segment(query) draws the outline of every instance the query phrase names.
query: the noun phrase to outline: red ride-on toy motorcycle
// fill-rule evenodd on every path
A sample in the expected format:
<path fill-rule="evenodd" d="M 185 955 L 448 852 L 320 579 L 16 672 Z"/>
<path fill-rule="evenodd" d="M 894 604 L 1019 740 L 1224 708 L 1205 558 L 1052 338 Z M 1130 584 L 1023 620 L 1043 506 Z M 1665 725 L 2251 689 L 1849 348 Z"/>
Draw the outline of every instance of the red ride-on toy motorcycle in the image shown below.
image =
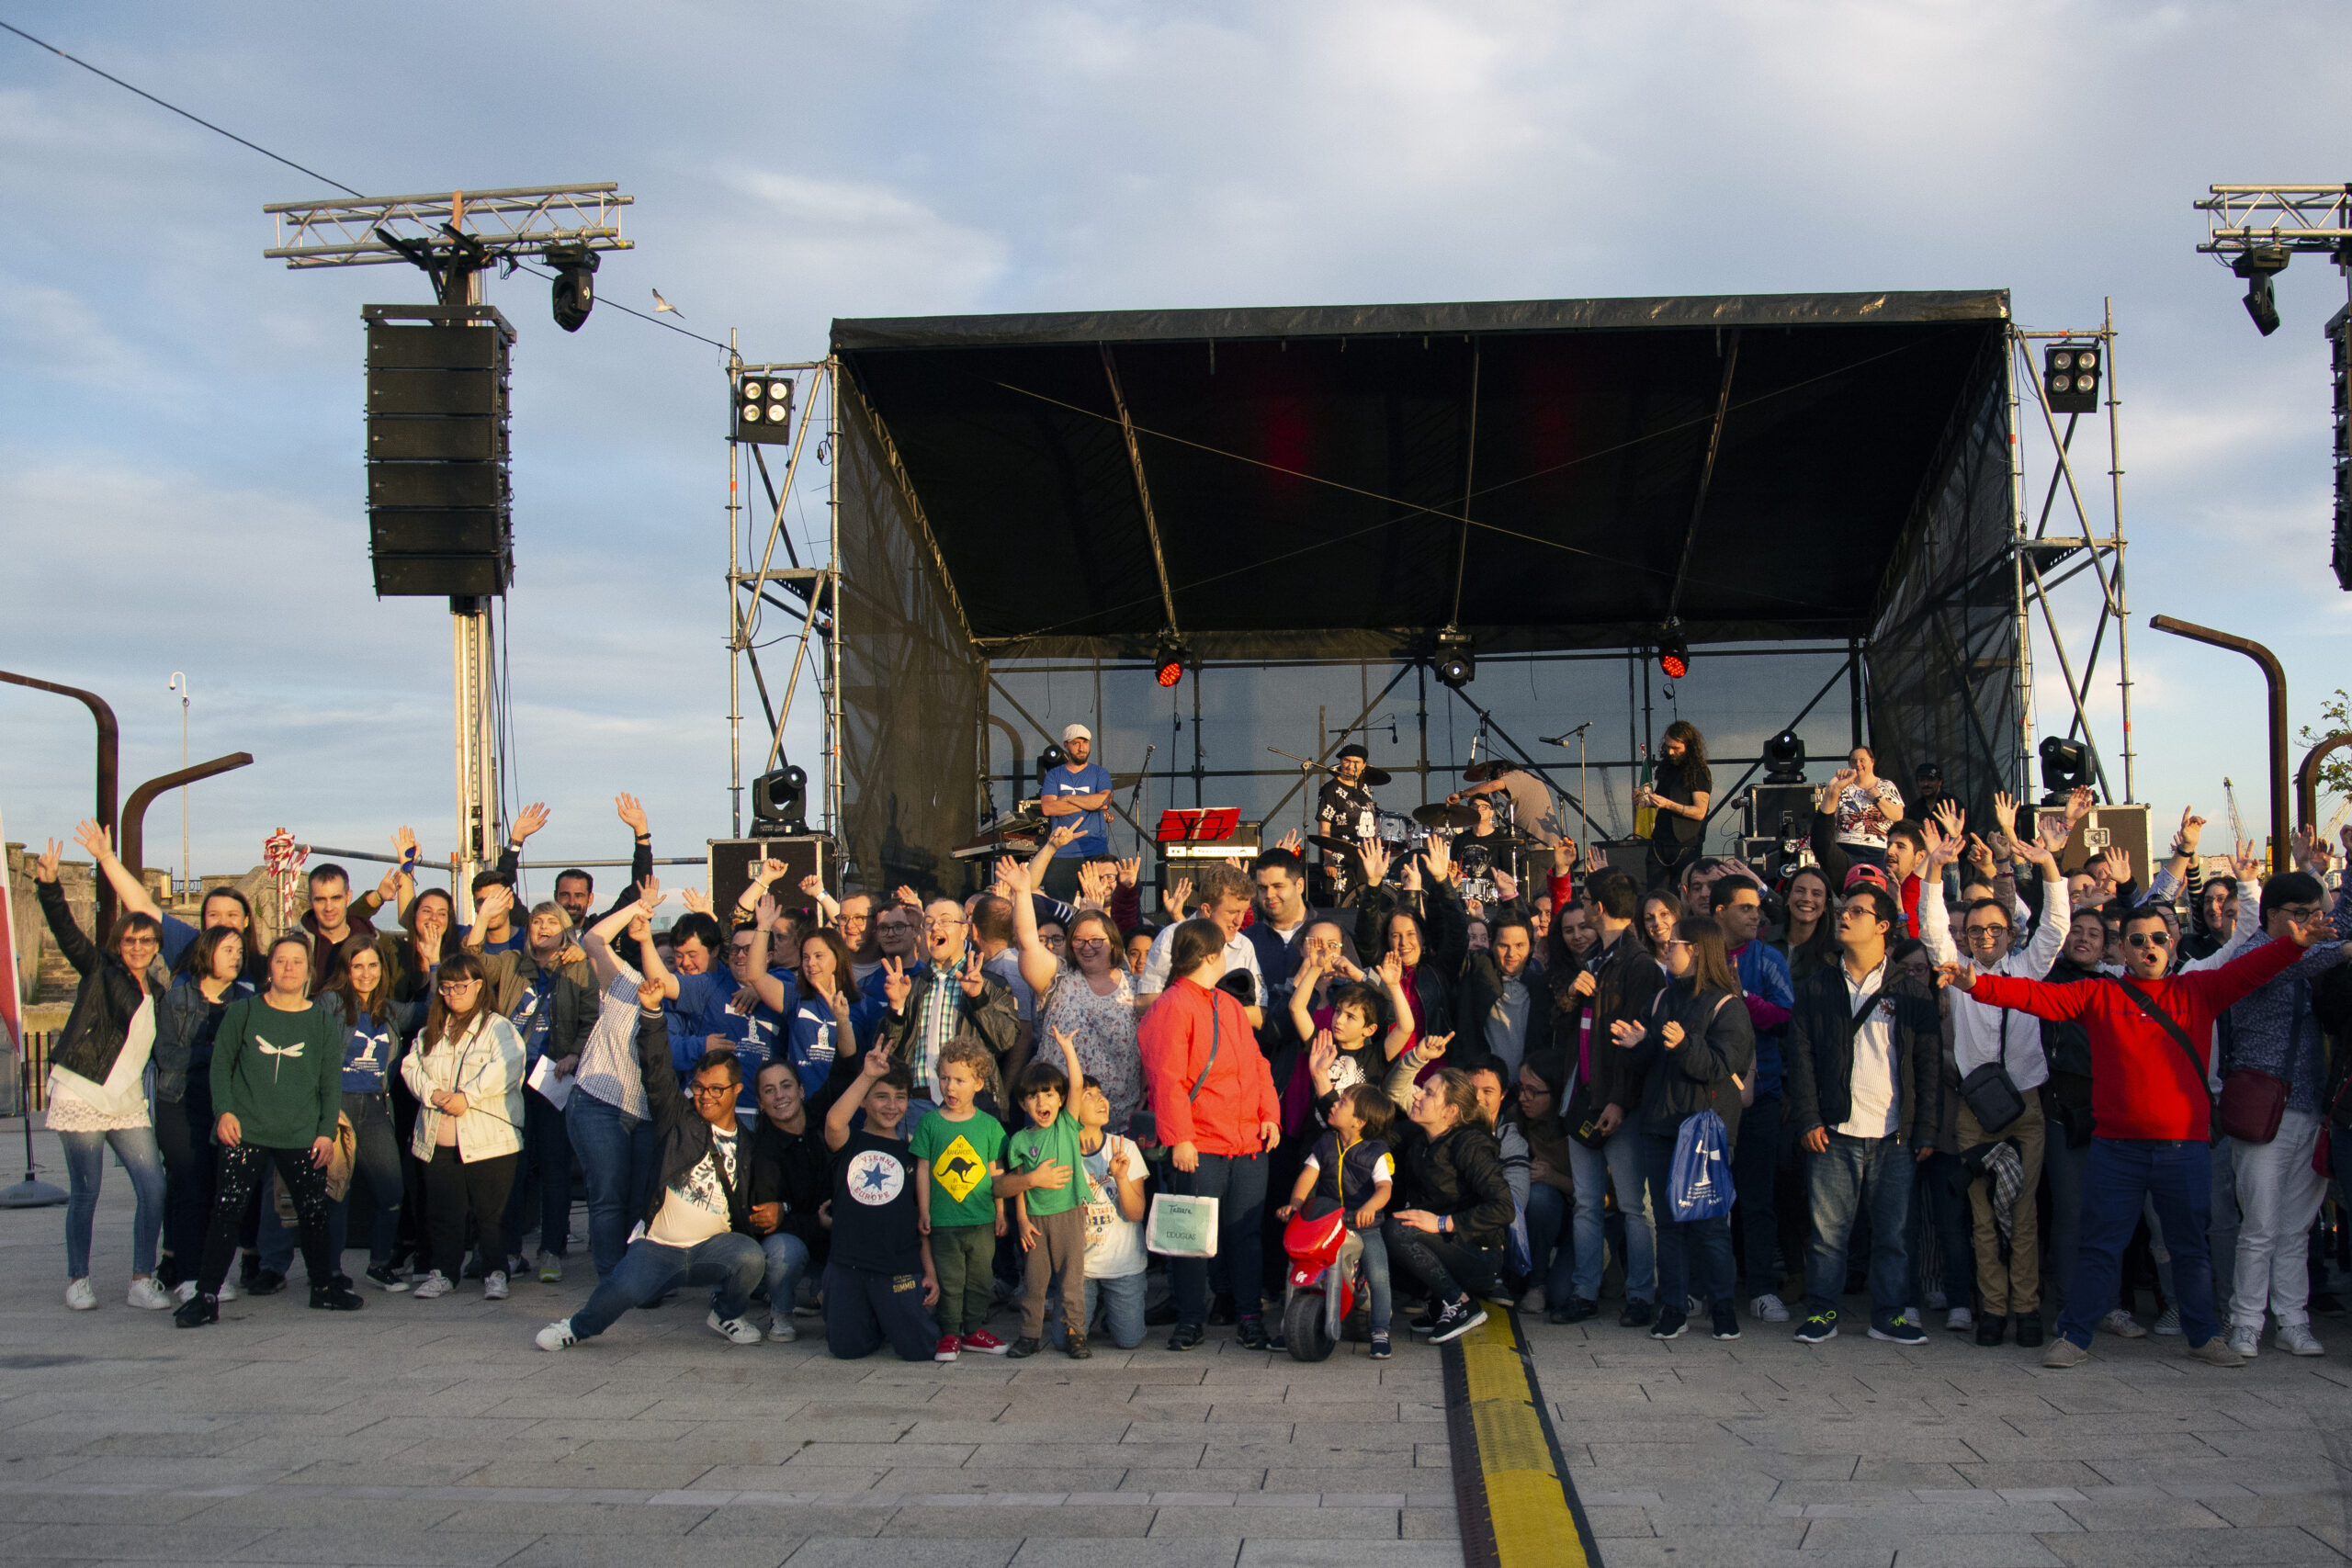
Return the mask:
<path fill-rule="evenodd" d="M 1359 1277 L 1362 1251 L 1361 1239 L 1347 1226 L 1347 1210 L 1335 1205 L 1318 1218 L 1295 1213 L 1286 1224 L 1283 1240 L 1290 1261 L 1283 1317 L 1287 1350 L 1295 1359 L 1312 1363 L 1327 1359 L 1351 1328 L 1361 1332 L 1362 1324 L 1350 1321 L 1359 1315 L 1368 1316 L 1369 1297 Z"/>

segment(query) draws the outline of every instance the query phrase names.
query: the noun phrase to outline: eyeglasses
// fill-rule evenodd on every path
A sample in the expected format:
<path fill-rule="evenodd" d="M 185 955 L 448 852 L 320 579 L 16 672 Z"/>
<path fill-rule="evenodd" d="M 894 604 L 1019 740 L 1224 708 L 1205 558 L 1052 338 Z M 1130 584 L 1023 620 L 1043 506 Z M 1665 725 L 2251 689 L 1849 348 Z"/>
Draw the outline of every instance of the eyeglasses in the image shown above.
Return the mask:
<path fill-rule="evenodd" d="M 960 917 L 928 917 L 924 923 L 931 930 L 949 930 L 964 926 L 967 922 Z"/>
<path fill-rule="evenodd" d="M 437 988 L 443 995 L 470 987 L 478 987 L 482 983 L 479 978 L 451 978 L 438 982 Z"/>
<path fill-rule="evenodd" d="M 1693 944 L 1686 940 L 1675 938 L 1668 940 L 1662 944 L 1668 949 L 1679 948 L 1690 948 Z"/>
<path fill-rule="evenodd" d="M 2280 905 L 2275 912 L 2281 913 L 2298 921 L 2306 921 L 2316 919 L 2324 912 L 2321 906 L 2313 904 Z"/>
<path fill-rule="evenodd" d="M 1971 924 L 1965 928 L 1965 933 L 1972 942 L 2008 937 L 2009 927 L 1997 923 Z"/>
<path fill-rule="evenodd" d="M 2169 944 L 2169 937 L 2160 932 L 2135 932 L 2125 938 L 2127 945 L 2136 948 L 2166 948 Z"/>
<path fill-rule="evenodd" d="M 1070 945 L 1080 947 L 1107 947 L 1111 945 L 1108 939 L 1099 937 L 1070 939 Z"/>
<path fill-rule="evenodd" d="M 694 1084 L 691 1088 L 691 1094 L 697 1099 L 729 1097 L 737 1094 L 737 1085 L 722 1083 L 716 1085 Z"/>

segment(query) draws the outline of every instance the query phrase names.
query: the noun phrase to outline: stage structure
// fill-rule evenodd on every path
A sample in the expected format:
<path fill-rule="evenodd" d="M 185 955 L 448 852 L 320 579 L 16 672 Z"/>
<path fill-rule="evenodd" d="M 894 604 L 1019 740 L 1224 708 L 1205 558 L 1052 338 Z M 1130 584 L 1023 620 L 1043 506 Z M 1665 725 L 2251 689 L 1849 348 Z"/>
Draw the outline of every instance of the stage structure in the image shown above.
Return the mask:
<path fill-rule="evenodd" d="M 1471 760 L 1510 756 L 1542 771 L 1578 838 L 1620 838 L 1633 828 L 1630 795 L 1667 722 L 1689 717 L 1709 737 L 1716 801 L 1710 847 L 1736 838 L 1732 807 L 1758 775 L 1764 741 L 1785 728 L 1804 739 L 1816 782 L 1863 739 L 1899 782 L 1930 760 L 1973 811 L 1997 787 L 2027 793 L 2035 739 L 2029 624 L 2037 606 L 2055 640 L 2049 594 L 2084 572 L 2100 587 L 2102 627 L 2080 669 L 2060 644 L 2068 714 L 2080 732 L 2108 614 L 2121 615 L 2121 530 L 2074 479 L 2073 418 L 2048 417 L 2050 485 L 2081 527 L 2056 533 L 2018 420 L 2052 395 L 2030 355 L 2052 342 L 2111 351 L 2113 333 L 2023 333 L 2002 290 L 836 321 L 828 361 L 800 368 L 827 396 L 836 610 L 816 631 L 830 659 L 826 795 L 852 879 L 868 886 L 962 885 L 946 852 L 1036 789 L 1035 761 L 1070 720 L 1087 723 L 1118 783 L 1114 847 L 1130 854 L 1165 807 L 1235 806 L 1270 839 L 1307 820 L 1318 781 L 1268 748 L 1325 761 L 1351 738 L 1396 777 L 1381 802 L 1396 810 L 1444 796 Z M 1436 679 L 1439 645 L 1466 637 L 1476 673 L 1457 689 Z M 1690 671 L 1668 681 L 1654 654 L 1687 639 Z M 766 592 L 731 548 L 731 592 Z M 1174 687 L 1153 679 L 1171 656 L 1185 662 Z"/>

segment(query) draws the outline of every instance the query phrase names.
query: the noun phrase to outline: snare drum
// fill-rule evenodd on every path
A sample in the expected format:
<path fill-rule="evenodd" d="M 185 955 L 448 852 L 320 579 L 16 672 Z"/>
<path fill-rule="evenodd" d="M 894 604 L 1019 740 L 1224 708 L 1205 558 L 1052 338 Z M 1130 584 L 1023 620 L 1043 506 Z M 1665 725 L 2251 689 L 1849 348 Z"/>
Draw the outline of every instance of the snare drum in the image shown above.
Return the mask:
<path fill-rule="evenodd" d="M 1378 809 L 1375 814 L 1374 836 L 1383 844 L 1390 847 L 1392 852 L 1400 847 L 1419 847 L 1427 842 L 1428 830 L 1408 815 Z"/>

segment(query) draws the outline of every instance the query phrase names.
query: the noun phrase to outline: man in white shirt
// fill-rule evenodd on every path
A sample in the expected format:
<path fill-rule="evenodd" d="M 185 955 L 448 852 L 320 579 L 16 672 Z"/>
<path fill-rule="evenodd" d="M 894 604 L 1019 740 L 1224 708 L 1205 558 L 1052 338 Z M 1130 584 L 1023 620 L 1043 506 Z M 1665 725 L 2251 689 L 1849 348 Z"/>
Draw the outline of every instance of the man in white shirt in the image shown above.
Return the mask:
<path fill-rule="evenodd" d="M 1984 1312 L 1974 1323 L 1976 1343 L 1988 1348 L 2002 1344 L 2009 1315 L 2015 1314 L 2018 1344 L 2030 1348 L 2041 1343 L 2037 1199 L 2046 1140 L 2040 1089 L 2050 1075 L 2040 1020 L 2018 1010 L 1992 1007 L 1955 989 L 1951 995 L 1955 1063 L 1964 1089 L 1973 1075 L 1997 1064 L 2022 1101 L 2023 1111 L 2012 1120 L 1989 1129 L 1975 1115 L 1964 1092 L 1958 1111 L 1958 1146 L 1962 1155 L 1982 1145 L 2015 1139 L 2023 1175 L 2010 1216 L 2010 1258 L 2005 1265 L 1990 1177 L 1977 1180 L 1970 1188 L 1977 1282 Z M 1980 898 L 1968 904 L 1961 918 L 1969 957 L 1979 972 L 2043 980 L 2056 963 L 2067 933 L 2070 908 L 2065 881 L 2049 845 L 2036 838 L 2015 840 L 2018 855 L 2041 869 L 2043 913 L 2027 947 L 2013 950 L 2014 915 L 1996 899 Z M 1922 939 L 1938 965 L 1957 962 L 1948 910 L 1939 894 L 1942 871 L 1962 852 L 1962 841 L 1932 825 L 1918 914 Z M 1965 1301 L 1953 1306 L 1954 1326 L 1967 1325 Z"/>
<path fill-rule="evenodd" d="M 1241 929 L 1250 908 L 1250 885 L 1240 871 L 1219 863 L 1204 867 L 1198 877 L 1198 905 L 1193 914 L 1216 923 L 1227 936 L 1224 955 L 1227 976 L 1240 970 L 1249 974 L 1252 983 L 1252 1005 L 1247 1009 L 1253 1026 L 1261 1023 L 1267 987 L 1253 944 Z M 1156 996 L 1167 987 L 1174 924 L 1159 931 L 1134 987 L 1138 996 Z"/>

